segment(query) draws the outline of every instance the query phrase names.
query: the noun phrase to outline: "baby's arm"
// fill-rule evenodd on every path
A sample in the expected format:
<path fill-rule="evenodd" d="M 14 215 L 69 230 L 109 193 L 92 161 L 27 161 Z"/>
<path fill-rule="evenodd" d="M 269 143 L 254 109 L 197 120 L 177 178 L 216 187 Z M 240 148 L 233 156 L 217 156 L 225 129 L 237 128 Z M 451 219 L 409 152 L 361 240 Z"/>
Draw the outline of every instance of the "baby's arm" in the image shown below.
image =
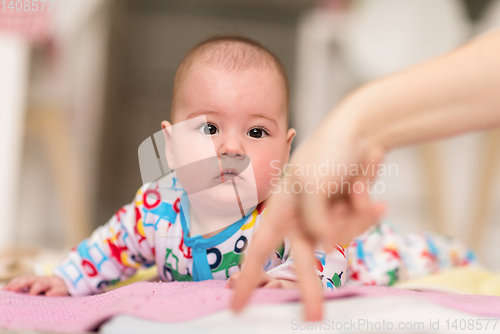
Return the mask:
<path fill-rule="evenodd" d="M 77 247 L 73 248 L 64 260 L 53 272 L 54 276 L 50 277 L 36 276 L 27 276 L 15 278 L 3 287 L 7 290 L 17 292 L 26 291 L 34 295 L 43 293 L 47 296 L 78 295 L 87 295 L 102 291 L 106 286 L 117 282 L 133 275 L 140 266 L 147 267 L 154 264 L 154 236 L 145 233 L 143 224 L 144 206 L 144 192 L 147 188 L 143 187 L 137 192 L 134 202 L 121 208 L 107 223 L 94 231 L 90 238 L 83 240 Z"/>
<path fill-rule="evenodd" d="M 154 234 L 146 233 L 143 220 L 147 211 L 144 207 L 146 186 L 143 186 L 137 193 L 133 202 L 123 207 L 104 225 L 95 230 L 90 238 L 84 240 L 70 252 L 64 261 L 53 271 L 54 275 L 59 277 L 65 282 L 70 295 L 87 295 L 100 292 L 108 285 L 116 283 L 133 275 L 140 266 L 147 267 L 155 264 L 154 251 Z"/>

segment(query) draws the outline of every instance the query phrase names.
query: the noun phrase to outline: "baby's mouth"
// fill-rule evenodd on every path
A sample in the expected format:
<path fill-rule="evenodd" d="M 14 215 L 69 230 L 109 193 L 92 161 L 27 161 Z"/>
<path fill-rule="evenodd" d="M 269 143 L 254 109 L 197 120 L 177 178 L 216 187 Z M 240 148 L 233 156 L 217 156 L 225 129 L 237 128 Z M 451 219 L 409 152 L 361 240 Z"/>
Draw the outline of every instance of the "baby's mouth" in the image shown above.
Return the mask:
<path fill-rule="evenodd" d="M 242 178 L 237 170 L 233 168 L 226 168 L 221 171 L 221 173 L 215 178 L 217 179 L 221 179 L 223 183 L 233 179 L 238 178 Z"/>

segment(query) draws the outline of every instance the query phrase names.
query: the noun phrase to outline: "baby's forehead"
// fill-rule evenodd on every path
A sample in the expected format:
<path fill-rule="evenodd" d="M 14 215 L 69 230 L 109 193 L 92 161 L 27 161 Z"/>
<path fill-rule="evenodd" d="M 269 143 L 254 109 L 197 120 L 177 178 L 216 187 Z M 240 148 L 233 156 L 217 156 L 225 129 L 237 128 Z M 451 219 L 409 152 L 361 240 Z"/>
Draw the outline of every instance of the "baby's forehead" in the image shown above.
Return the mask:
<path fill-rule="evenodd" d="M 260 93 L 266 95 L 271 95 L 276 99 L 284 99 L 288 100 L 287 91 L 287 87 L 276 70 L 271 68 L 249 68 L 234 70 L 206 64 L 200 64 L 195 67 L 186 74 L 187 80 L 184 80 L 183 88 L 199 87 L 209 91 L 213 91 L 217 89 L 221 90 L 223 94 L 237 89 L 246 95 L 254 95 Z"/>
<path fill-rule="evenodd" d="M 288 102 L 285 88 L 275 73 L 269 70 L 245 70 L 236 72 L 209 66 L 201 66 L 190 73 L 180 88 L 174 122 L 191 118 L 195 115 L 205 115 L 213 120 L 232 119 L 242 124 L 251 123 L 258 119 L 262 120 L 266 119 L 279 126 L 286 125 L 288 120 Z"/>
<path fill-rule="evenodd" d="M 192 87 L 186 85 L 197 84 L 196 79 L 200 77 L 198 72 L 211 72 L 216 74 L 212 80 L 224 81 L 231 76 L 232 82 L 237 85 L 241 82 L 245 82 L 248 77 L 258 72 L 262 81 L 273 83 L 270 86 L 277 99 L 285 99 L 286 109 L 288 109 L 289 89 L 287 76 L 283 66 L 279 60 L 268 50 L 262 46 L 251 41 L 241 40 L 237 38 L 236 40 L 228 39 L 218 40 L 201 44 L 190 51 L 182 61 L 177 71 L 174 86 L 172 106 L 172 113 L 176 113 L 177 105 L 180 100 L 184 100 L 185 95 L 181 99 L 180 92 L 192 91 Z M 250 80 L 246 84 L 255 86 L 261 83 Z M 235 78 L 240 80 L 233 81 Z"/>
<path fill-rule="evenodd" d="M 189 52 L 180 64 L 176 77 L 178 84 L 189 74 L 191 70 L 198 68 L 214 68 L 229 72 L 243 72 L 255 70 L 259 70 L 277 78 L 283 84 L 288 97 L 289 93 L 288 80 L 285 69 L 277 57 L 273 55 L 270 51 L 261 45 L 252 41 L 244 40 L 227 40 L 223 39 L 205 43 L 196 47 Z"/>
<path fill-rule="evenodd" d="M 216 95 L 220 97 L 229 95 L 235 93 L 245 98 L 253 98 L 255 103 L 262 99 L 271 99 L 283 101 L 288 105 L 288 97 L 287 86 L 275 68 L 247 68 L 234 70 L 205 63 L 199 63 L 192 66 L 186 71 L 176 90 L 177 98 L 181 101 L 191 100 L 201 96 L 209 96 Z"/>
<path fill-rule="evenodd" d="M 274 66 L 260 66 L 236 68 L 226 67 L 220 65 L 207 62 L 202 62 L 201 61 L 191 64 L 182 74 L 180 82 L 186 82 L 186 78 L 190 77 L 196 81 L 200 74 L 211 75 L 212 80 L 220 80 L 218 81 L 228 80 L 228 78 L 235 79 L 239 81 L 245 81 L 250 77 L 255 76 L 256 72 L 264 80 L 275 81 L 275 84 L 282 86 L 286 95 L 288 89 L 286 81 L 281 74 L 278 68 Z"/>

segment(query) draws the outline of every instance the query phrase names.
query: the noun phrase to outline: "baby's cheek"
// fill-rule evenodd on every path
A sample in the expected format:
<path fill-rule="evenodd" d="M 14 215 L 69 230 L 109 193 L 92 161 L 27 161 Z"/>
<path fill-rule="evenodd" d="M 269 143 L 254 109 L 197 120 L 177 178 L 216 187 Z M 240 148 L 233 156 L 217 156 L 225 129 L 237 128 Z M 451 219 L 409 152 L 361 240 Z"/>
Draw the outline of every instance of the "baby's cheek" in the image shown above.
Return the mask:
<path fill-rule="evenodd" d="M 270 195 L 272 190 L 278 184 L 281 177 L 281 161 L 277 159 L 263 159 L 255 162 L 252 161 L 256 182 L 258 197 L 260 202 L 266 199 Z"/>

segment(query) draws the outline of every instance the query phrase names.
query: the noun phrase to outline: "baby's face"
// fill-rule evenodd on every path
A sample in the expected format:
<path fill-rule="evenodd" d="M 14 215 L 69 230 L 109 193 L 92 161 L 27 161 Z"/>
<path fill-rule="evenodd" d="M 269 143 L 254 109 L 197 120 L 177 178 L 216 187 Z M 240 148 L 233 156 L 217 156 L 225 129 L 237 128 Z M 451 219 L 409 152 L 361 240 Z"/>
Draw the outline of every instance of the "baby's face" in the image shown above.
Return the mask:
<path fill-rule="evenodd" d="M 231 72 L 213 67 L 199 65 L 191 68 L 178 91 L 176 109 L 173 122 L 178 123 L 200 116 L 205 116 L 207 124 L 201 131 L 212 139 L 218 158 L 237 155 L 245 155 L 249 157 L 253 168 L 257 189 L 257 194 L 259 203 L 263 201 L 269 196 L 273 186 L 271 182 L 276 176 L 277 168 L 282 169 L 283 165 L 288 161 L 291 143 L 296 131 L 287 127 L 287 101 L 286 92 L 282 83 L 278 80 L 277 75 L 270 70 L 251 69 Z M 167 122 L 163 122 L 164 126 L 171 125 Z"/>

